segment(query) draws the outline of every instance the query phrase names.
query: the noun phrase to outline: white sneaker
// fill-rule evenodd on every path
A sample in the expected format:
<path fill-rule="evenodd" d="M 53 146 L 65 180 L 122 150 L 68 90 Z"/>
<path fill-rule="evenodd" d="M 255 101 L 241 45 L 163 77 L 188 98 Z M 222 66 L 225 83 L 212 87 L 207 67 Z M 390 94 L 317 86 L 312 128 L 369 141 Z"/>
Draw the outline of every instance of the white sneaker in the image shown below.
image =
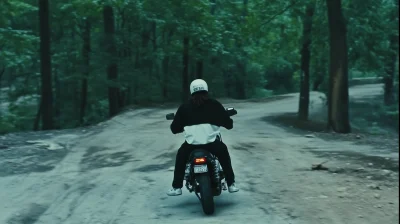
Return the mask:
<path fill-rule="evenodd" d="M 234 193 L 239 191 L 239 190 L 238 186 L 237 188 L 234 182 L 232 185 L 228 187 L 228 191 L 231 193 Z"/>
<path fill-rule="evenodd" d="M 170 189 L 167 193 L 168 196 L 177 196 L 182 195 L 182 189 L 180 188 L 174 188 Z"/>

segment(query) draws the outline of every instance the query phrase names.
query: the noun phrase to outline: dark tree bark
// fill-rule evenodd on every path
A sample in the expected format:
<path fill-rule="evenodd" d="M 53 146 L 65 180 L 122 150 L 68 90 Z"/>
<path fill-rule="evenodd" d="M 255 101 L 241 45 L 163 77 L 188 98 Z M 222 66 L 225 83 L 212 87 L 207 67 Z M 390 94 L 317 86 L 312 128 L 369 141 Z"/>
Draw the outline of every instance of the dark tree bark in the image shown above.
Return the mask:
<path fill-rule="evenodd" d="M 310 76 L 310 64 L 311 54 L 310 47 L 312 40 L 312 22 L 314 11 L 315 5 L 314 1 L 312 1 L 307 5 L 303 23 L 303 42 L 301 52 L 301 65 L 300 88 L 300 92 L 298 114 L 298 118 L 301 120 L 308 120 L 309 112 L 309 106 Z"/>
<path fill-rule="evenodd" d="M 185 102 L 188 98 L 190 92 L 189 89 L 189 82 L 188 78 L 189 74 L 189 37 L 185 36 L 183 39 L 183 62 L 182 81 L 182 102 Z"/>
<path fill-rule="evenodd" d="M 91 37 L 91 25 L 89 20 L 85 18 L 85 24 L 83 34 L 83 45 L 82 49 L 83 61 L 83 74 L 81 86 L 81 96 L 80 111 L 80 115 L 79 119 L 81 126 L 84 122 L 84 120 L 86 109 L 87 104 L 88 82 L 88 78 L 90 71 L 90 63 Z"/>
<path fill-rule="evenodd" d="M 243 51 L 243 46 L 245 42 L 243 38 L 238 36 L 235 41 L 236 41 L 236 46 L 237 50 L 244 60 L 245 61 L 243 61 L 238 58 L 236 60 L 237 74 L 235 78 L 235 80 L 236 98 L 241 99 L 245 99 L 246 97 L 246 81 L 247 77 L 246 66 L 247 62 L 246 61 L 246 56 L 247 58 L 246 52 Z M 245 23 L 246 22 L 246 18 L 248 14 L 248 0 L 243 0 L 243 5 L 241 17 L 240 21 L 241 23 Z"/>
<path fill-rule="evenodd" d="M 232 75 L 232 71 L 229 69 L 223 69 L 222 71 L 224 79 L 224 84 L 225 92 L 227 97 L 232 97 L 232 92 L 231 94 L 232 88 L 231 89 L 232 84 L 232 79 L 233 81 Z"/>
<path fill-rule="evenodd" d="M 216 2 L 216 0 L 210 0 L 211 6 L 211 7 L 210 11 L 211 15 L 215 15 L 217 7 Z"/>
<path fill-rule="evenodd" d="M 313 87 L 312 90 L 314 91 L 318 91 L 320 86 L 322 83 L 324 79 L 324 76 L 321 74 L 317 74 L 317 76 L 314 81 L 313 83 Z"/>
<path fill-rule="evenodd" d="M 61 120 L 59 119 L 61 115 L 61 110 L 60 108 L 62 104 L 61 100 L 62 98 L 62 91 L 60 79 L 58 71 L 58 68 L 55 67 L 53 70 L 54 84 L 55 91 L 54 98 L 54 120 L 53 127 L 54 129 L 58 129 L 61 128 Z"/>
<path fill-rule="evenodd" d="M 329 68 L 330 79 L 328 95 L 328 128 L 339 133 L 349 133 L 351 130 L 349 119 L 349 106 L 348 83 L 348 51 L 346 35 L 347 31 L 345 22 L 342 11 L 341 0 L 327 0 L 328 20 L 329 24 L 330 52 L 330 70 Z"/>
<path fill-rule="evenodd" d="M 196 78 L 199 79 L 203 79 L 203 60 L 198 60 L 196 63 Z"/>
<path fill-rule="evenodd" d="M 153 49 L 155 51 L 156 51 L 158 46 L 157 45 L 157 24 L 154 20 L 151 24 L 152 39 Z"/>
<path fill-rule="evenodd" d="M 394 82 L 396 70 L 397 57 L 398 49 L 398 37 L 399 39 L 398 30 L 398 18 L 399 14 L 398 9 L 398 0 L 394 0 L 396 7 L 392 10 L 391 20 L 397 22 L 396 26 L 397 32 L 392 32 L 389 37 L 389 53 L 386 60 L 385 73 L 386 73 L 384 77 L 384 103 L 387 105 L 392 105 L 395 103 L 394 86 Z"/>
<path fill-rule="evenodd" d="M 396 52 L 390 52 L 390 54 L 386 62 L 385 73 L 386 73 L 383 80 L 384 82 L 384 101 L 385 105 L 392 105 L 395 103 L 394 88 L 395 67 L 396 67 L 397 57 Z M 397 44 L 395 42 L 399 40 L 397 39 L 392 39 L 391 37 L 390 44 L 390 50 L 393 51 L 395 47 L 393 47 Z"/>
<path fill-rule="evenodd" d="M 3 67 L 0 71 L 0 83 L 1 83 L 3 75 L 4 75 L 5 71 L 5 66 L 3 66 Z M 1 86 L 0 85 L 0 87 L 1 87 Z"/>
<path fill-rule="evenodd" d="M 246 87 L 245 83 L 246 77 L 246 69 L 245 64 L 238 60 L 237 61 L 236 66 L 237 66 L 239 77 L 236 77 L 235 83 L 236 89 L 236 98 L 241 99 L 245 99 L 246 97 Z"/>
<path fill-rule="evenodd" d="M 104 6 L 103 9 L 104 28 L 105 34 L 105 48 L 108 55 L 109 63 L 107 67 L 107 77 L 110 82 L 110 86 L 108 88 L 109 113 L 109 117 L 115 116 L 120 111 L 118 98 L 119 94 L 119 88 L 117 87 L 118 71 L 117 63 L 115 59 L 117 55 L 117 51 L 115 42 L 114 37 L 115 32 L 114 15 L 113 10 L 111 6 Z"/>
<path fill-rule="evenodd" d="M 168 99 L 168 85 L 169 71 L 170 57 L 167 52 L 167 55 L 164 56 L 162 63 L 162 69 L 163 75 L 162 90 L 163 98 L 164 100 Z M 174 32 L 171 28 L 168 33 L 166 37 L 164 35 L 164 40 L 167 46 L 169 46 L 172 39 L 172 37 Z M 166 38 L 166 42 L 165 40 Z"/>
<path fill-rule="evenodd" d="M 51 36 L 49 17 L 49 4 L 48 0 L 39 0 L 39 10 L 40 32 L 40 49 L 41 71 L 41 100 L 42 104 L 41 108 L 42 118 L 42 130 L 48 130 L 53 129 L 53 103 L 52 80 L 51 67 L 50 34 Z"/>
<path fill-rule="evenodd" d="M 5 66 L 3 66 L 3 67 L 0 71 L 0 90 L 2 86 L 2 78 L 5 73 Z M 1 95 L 1 91 L 0 93 Z"/>
<path fill-rule="evenodd" d="M 165 56 L 163 59 L 162 65 L 163 71 L 163 78 L 162 89 L 162 93 L 164 101 L 167 99 L 168 99 L 168 81 L 169 65 L 169 56 Z"/>
<path fill-rule="evenodd" d="M 37 114 L 36 114 L 33 127 L 33 131 L 38 131 L 39 129 L 41 115 L 42 111 L 41 113 L 42 109 L 42 100 L 40 100 L 40 102 L 38 106 Z"/>

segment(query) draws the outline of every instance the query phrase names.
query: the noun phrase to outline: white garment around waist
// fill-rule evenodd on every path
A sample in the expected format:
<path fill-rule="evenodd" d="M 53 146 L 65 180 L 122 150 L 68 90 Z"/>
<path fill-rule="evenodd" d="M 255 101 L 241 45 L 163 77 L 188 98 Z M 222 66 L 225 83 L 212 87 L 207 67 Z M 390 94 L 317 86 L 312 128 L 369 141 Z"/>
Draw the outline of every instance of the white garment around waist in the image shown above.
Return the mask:
<path fill-rule="evenodd" d="M 185 134 L 185 138 L 187 143 L 193 145 L 201 145 L 210 143 L 215 141 L 216 137 L 220 135 L 220 127 L 214 125 L 208 124 L 197 124 L 199 125 L 185 126 L 184 128 Z"/>

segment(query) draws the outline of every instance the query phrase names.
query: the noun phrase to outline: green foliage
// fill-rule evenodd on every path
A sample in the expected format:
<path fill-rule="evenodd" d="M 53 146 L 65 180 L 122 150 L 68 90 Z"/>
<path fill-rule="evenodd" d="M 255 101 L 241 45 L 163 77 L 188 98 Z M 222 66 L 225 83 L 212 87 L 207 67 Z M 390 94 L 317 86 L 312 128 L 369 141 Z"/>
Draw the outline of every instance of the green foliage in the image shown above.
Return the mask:
<path fill-rule="evenodd" d="M 213 14 L 211 0 L 190 1 L 176 0 L 161 1 L 157 0 L 136 1 L 124 0 L 98 0 L 88 1 L 74 0 L 70 1 L 52 0 L 50 4 L 52 37 L 52 65 L 56 121 L 58 128 L 77 127 L 79 122 L 82 88 L 82 81 L 88 69 L 88 88 L 86 112 L 83 120 L 85 125 L 96 123 L 107 118 L 108 110 L 108 86 L 118 87 L 125 96 L 125 106 L 180 100 L 182 92 L 182 69 L 183 37 L 190 38 L 189 56 L 189 72 L 190 80 L 196 77 L 196 61 L 203 61 L 203 77 L 208 81 L 212 95 L 216 97 L 255 98 L 296 91 L 299 87 L 300 51 L 302 40 L 302 23 L 307 1 L 247 1 L 246 5 L 241 1 L 218 0 Z M 22 130 L 31 129 L 37 112 L 37 99 L 28 105 L 15 103 L 20 97 L 33 96 L 40 93 L 39 32 L 37 0 L 3 0 L 0 9 L 0 71 L 5 68 L 4 76 L 0 78 L 0 86 L 11 87 L 7 99 L 11 104 L 8 115 L 1 118 L 1 130 Z M 382 73 L 387 54 L 390 50 L 388 44 L 390 35 L 397 31 L 396 22 L 391 20 L 394 12 L 394 1 L 384 0 L 344 1 L 345 16 L 348 22 L 348 39 L 351 74 L 355 77 L 369 76 Z M 316 1 L 316 9 L 313 18 L 311 53 L 311 82 L 323 79 L 320 90 L 326 91 L 329 66 L 329 36 L 325 1 Z M 113 7 L 115 19 L 115 40 L 118 54 L 113 56 L 118 61 L 118 80 L 111 82 L 107 80 L 106 69 L 111 57 L 105 53 L 103 7 L 107 4 Z M 84 63 L 83 46 L 86 20 L 90 23 L 90 37 L 89 68 Z"/>

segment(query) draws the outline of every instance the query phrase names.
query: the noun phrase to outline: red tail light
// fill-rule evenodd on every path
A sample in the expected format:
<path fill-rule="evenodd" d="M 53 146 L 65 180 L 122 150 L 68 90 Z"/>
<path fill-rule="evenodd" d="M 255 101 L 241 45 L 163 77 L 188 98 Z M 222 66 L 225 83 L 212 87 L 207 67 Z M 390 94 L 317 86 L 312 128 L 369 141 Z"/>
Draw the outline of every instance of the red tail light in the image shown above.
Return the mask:
<path fill-rule="evenodd" d="M 204 158 L 196 158 L 194 161 L 195 164 L 202 164 L 206 163 L 206 158 L 202 157 Z"/>

